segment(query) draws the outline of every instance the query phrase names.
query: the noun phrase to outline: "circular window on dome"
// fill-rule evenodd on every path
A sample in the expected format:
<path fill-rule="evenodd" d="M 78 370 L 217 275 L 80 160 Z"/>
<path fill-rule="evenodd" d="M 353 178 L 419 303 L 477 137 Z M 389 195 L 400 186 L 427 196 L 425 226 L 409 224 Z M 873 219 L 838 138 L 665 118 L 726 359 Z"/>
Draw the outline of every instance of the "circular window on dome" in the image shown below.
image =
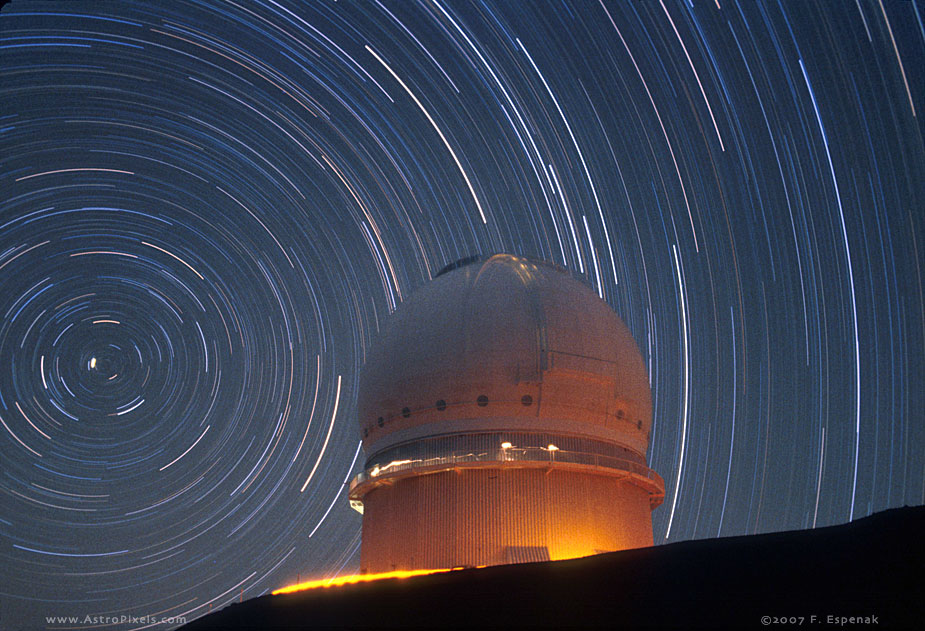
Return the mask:
<path fill-rule="evenodd" d="M 477 402 L 478 406 L 483 407 L 487 406 L 488 402 L 488 397 L 485 395 L 481 395 L 477 398 Z"/>
<path fill-rule="evenodd" d="M 531 395 L 527 394 L 527 395 L 522 396 L 521 401 L 522 405 L 525 406 L 529 406 L 532 404 L 533 400 Z"/>
<path fill-rule="evenodd" d="M 377 420 L 377 424 L 380 428 L 384 426 L 384 419 L 381 415 Z"/>
<path fill-rule="evenodd" d="M 624 419 L 625 415 L 625 414 L 624 410 L 620 409 L 618 409 L 616 413 L 616 417 L 619 419 Z"/>
<path fill-rule="evenodd" d="M 401 412 L 402 416 L 406 418 L 410 417 L 411 413 L 411 411 L 408 407 L 404 407 Z"/>
<path fill-rule="evenodd" d="M 439 411 L 443 411 L 446 409 L 447 405 L 445 400 L 441 399 L 436 402 L 436 407 Z"/>

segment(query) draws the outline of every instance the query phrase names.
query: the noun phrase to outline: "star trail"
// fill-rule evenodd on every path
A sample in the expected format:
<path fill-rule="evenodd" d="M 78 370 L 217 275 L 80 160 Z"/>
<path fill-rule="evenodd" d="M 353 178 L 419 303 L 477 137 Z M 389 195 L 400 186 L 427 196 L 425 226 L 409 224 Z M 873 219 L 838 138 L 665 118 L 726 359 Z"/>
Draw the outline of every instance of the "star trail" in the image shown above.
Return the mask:
<path fill-rule="evenodd" d="M 918 1 L 847 0 L 843 2 L 619 1 L 507 2 L 431 0 L 311 1 L 46 2 L 18 0 L 0 12 L 0 623 L 45 628 L 45 616 L 198 616 L 223 605 L 303 580 L 353 573 L 358 569 L 360 516 L 349 509 L 344 485 L 363 465 L 355 414 L 357 375 L 369 343 L 397 305 L 449 262 L 475 254 L 507 252 L 545 259 L 575 270 L 626 321 L 646 359 L 656 408 L 649 463 L 666 481 L 666 503 L 653 513 L 656 543 L 841 524 L 894 506 L 925 504 L 925 141 L 925 5 Z"/>

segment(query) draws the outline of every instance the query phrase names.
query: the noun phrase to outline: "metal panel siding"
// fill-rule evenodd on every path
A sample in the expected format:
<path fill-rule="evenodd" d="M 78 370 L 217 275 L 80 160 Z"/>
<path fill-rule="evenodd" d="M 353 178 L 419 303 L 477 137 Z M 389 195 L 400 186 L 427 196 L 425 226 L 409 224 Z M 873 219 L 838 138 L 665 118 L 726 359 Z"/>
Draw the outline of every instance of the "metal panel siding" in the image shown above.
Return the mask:
<path fill-rule="evenodd" d="M 609 476 L 541 469 L 499 468 L 451 471 L 412 477 L 373 490 L 365 496 L 361 566 L 365 572 L 501 564 L 506 562 L 508 547 L 548 547 L 550 558 L 559 559 L 593 554 L 598 550 L 616 550 L 653 545 L 651 517 L 647 494 L 636 486 Z"/>
<path fill-rule="evenodd" d="M 550 560 L 548 548 L 544 546 L 508 546 L 505 551 L 506 563 L 512 563 L 541 562 Z"/>

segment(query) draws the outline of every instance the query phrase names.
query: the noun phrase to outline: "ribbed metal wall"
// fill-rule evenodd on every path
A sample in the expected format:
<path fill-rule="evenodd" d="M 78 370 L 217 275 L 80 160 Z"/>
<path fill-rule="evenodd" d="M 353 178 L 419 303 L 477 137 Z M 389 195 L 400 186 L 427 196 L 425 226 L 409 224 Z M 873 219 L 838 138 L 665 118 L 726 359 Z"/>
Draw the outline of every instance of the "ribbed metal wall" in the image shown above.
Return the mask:
<path fill-rule="evenodd" d="M 572 558 L 601 552 L 653 545 L 650 507 L 647 492 L 629 482 L 612 476 L 571 471 L 500 467 L 496 469 L 470 469 L 409 477 L 372 490 L 364 498 L 364 511 L 361 565 L 364 572 L 502 564 L 508 562 L 507 547 L 512 546 L 548 547 L 550 559 Z"/>

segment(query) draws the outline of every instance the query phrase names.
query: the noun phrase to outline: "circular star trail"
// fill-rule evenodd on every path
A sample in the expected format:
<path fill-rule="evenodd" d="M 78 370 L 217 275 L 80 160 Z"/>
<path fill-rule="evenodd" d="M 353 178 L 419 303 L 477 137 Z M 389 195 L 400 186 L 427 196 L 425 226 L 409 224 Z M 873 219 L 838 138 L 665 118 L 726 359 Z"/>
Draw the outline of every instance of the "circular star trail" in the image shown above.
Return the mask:
<path fill-rule="evenodd" d="M 817 527 L 925 500 L 925 301 L 925 142 L 925 8 L 918 2 L 535 2 L 372 1 L 368 2 L 12 2 L 0 13 L 0 516 L 3 620 L 44 627 L 46 616 L 195 616 L 291 582 L 357 570 L 360 517 L 348 508 L 343 485 L 363 465 L 354 413 L 357 373 L 367 347 L 396 305 L 448 263 L 470 255 L 503 251 L 546 259 L 577 271 L 625 319 L 646 357 L 656 407 L 649 463 L 666 479 L 666 503 L 653 514 L 656 542 Z"/>

